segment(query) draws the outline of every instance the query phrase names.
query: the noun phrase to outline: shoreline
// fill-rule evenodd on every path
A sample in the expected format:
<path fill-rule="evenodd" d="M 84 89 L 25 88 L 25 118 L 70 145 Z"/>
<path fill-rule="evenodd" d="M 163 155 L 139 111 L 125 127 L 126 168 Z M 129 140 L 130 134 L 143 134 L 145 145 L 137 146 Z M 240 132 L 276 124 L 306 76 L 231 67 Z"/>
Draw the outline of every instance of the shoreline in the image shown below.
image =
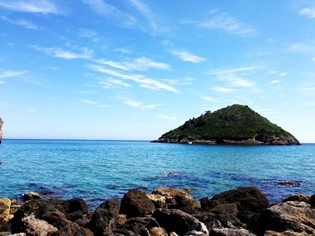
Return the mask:
<path fill-rule="evenodd" d="M 275 235 L 291 235 L 287 232 L 306 233 L 303 235 L 315 235 L 315 225 L 310 223 L 315 221 L 315 194 L 311 196 L 306 196 L 299 194 L 294 194 L 287 197 L 280 203 L 271 204 L 264 194 L 257 187 L 243 187 L 216 194 L 211 199 L 205 197 L 197 201 L 190 194 L 190 189 L 158 188 L 149 193 L 137 189 L 133 189 L 124 194 L 121 200 L 114 198 L 106 200 L 92 212 L 86 203 L 81 199 L 60 200 L 55 198 L 47 199 L 39 194 L 33 192 L 24 195 L 25 202 L 20 205 L 15 201 L 4 198 L 0 198 L 0 203 L 7 202 L 0 205 L 1 231 L 8 232 L 10 226 L 12 233 L 27 233 L 19 235 L 85 235 L 89 236 L 96 235 L 208 235 Z M 294 217 L 295 224 L 291 224 Z M 5 204 L 7 208 L 3 209 Z"/>

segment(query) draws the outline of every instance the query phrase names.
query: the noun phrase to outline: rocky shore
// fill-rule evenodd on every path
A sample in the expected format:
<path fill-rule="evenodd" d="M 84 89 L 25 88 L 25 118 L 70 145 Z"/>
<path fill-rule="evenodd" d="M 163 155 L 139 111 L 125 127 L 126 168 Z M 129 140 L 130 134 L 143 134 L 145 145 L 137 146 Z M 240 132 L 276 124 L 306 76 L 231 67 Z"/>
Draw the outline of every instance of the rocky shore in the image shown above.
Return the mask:
<path fill-rule="evenodd" d="M 43 199 L 41 195 L 34 193 L 29 193 L 24 195 L 25 202 L 19 205 L 16 201 L 5 198 L 0 198 L 0 224 L 2 235 L 8 235 L 7 231 L 16 236 L 55 236 L 59 235 L 70 236 L 90 236 L 115 235 L 119 236 L 128 235 L 164 236 L 189 235 L 234 236 L 261 235 L 272 236 L 315 235 L 315 194 L 309 197 L 297 194 L 289 196 L 280 203 L 272 205 L 261 191 L 254 187 L 244 187 L 217 194 L 210 199 L 206 197 L 198 201 L 192 198 L 187 189 L 183 190 L 168 188 L 159 188 L 148 194 L 142 191 L 135 189 L 128 191 L 123 197 L 121 201 L 117 199 L 110 199 L 103 202 L 94 212 L 90 212 L 86 203 L 81 199 L 62 200 L 58 199 Z"/>

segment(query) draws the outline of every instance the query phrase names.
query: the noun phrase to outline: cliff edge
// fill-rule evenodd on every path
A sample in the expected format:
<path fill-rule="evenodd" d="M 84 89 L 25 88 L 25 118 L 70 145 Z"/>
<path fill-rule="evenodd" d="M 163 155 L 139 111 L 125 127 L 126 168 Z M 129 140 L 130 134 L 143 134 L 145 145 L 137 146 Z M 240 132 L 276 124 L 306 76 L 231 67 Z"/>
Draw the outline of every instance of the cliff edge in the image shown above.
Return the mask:
<path fill-rule="evenodd" d="M 247 106 L 235 104 L 218 110 L 212 113 L 209 110 L 197 118 L 193 118 L 187 121 L 182 125 L 164 134 L 159 139 L 152 141 L 155 142 L 167 143 L 212 144 L 242 144 L 247 145 L 251 144 L 256 145 L 300 145 L 299 141 L 291 134 L 275 124 L 272 123 Z"/>

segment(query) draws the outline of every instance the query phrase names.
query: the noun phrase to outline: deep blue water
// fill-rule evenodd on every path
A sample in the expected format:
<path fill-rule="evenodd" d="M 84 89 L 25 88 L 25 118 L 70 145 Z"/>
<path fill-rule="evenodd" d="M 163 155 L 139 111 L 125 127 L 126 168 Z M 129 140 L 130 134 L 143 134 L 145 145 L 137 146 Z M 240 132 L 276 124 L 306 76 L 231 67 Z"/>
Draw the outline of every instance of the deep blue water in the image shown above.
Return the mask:
<path fill-rule="evenodd" d="M 75 197 L 82 197 L 93 209 L 109 197 L 120 197 L 131 188 L 139 188 L 148 193 L 158 187 L 162 187 L 191 188 L 193 196 L 197 199 L 207 196 L 211 197 L 217 193 L 241 186 L 257 186 L 263 191 L 271 202 L 279 202 L 284 197 L 293 193 L 300 193 L 308 195 L 315 194 L 315 144 L 304 144 L 300 146 L 235 146 L 163 144 L 146 141 L 94 141 L 72 140 L 4 140 L 0 146 L 0 159 L 2 163 L 0 167 L 0 197 L 20 198 L 23 193 L 33 191 L 47 194 L 52 197 L 67 199 Z M 295 185 L 279 185 L 278 181 L 295 181 Z"/>

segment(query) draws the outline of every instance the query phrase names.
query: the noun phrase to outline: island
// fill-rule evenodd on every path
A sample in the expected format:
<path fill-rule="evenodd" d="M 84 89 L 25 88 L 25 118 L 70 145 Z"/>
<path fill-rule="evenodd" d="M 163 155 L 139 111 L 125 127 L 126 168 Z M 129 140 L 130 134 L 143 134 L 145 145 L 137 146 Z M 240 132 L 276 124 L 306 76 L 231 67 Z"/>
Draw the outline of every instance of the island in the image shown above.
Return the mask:
<path fill-rule="evenodd" d="M 202 144 L 232 144 L 255 145 L 300 145 L 300 142 L 291 134 L 259 114 L 246 105 L 235 104 L 221 109 L 214 112 L 207 111 L 197 118 L 193 118 L 187 121 L 182 125 L 162 135 L 159 139 L 153 141 L 151 142 L 168 143 Z"/>

